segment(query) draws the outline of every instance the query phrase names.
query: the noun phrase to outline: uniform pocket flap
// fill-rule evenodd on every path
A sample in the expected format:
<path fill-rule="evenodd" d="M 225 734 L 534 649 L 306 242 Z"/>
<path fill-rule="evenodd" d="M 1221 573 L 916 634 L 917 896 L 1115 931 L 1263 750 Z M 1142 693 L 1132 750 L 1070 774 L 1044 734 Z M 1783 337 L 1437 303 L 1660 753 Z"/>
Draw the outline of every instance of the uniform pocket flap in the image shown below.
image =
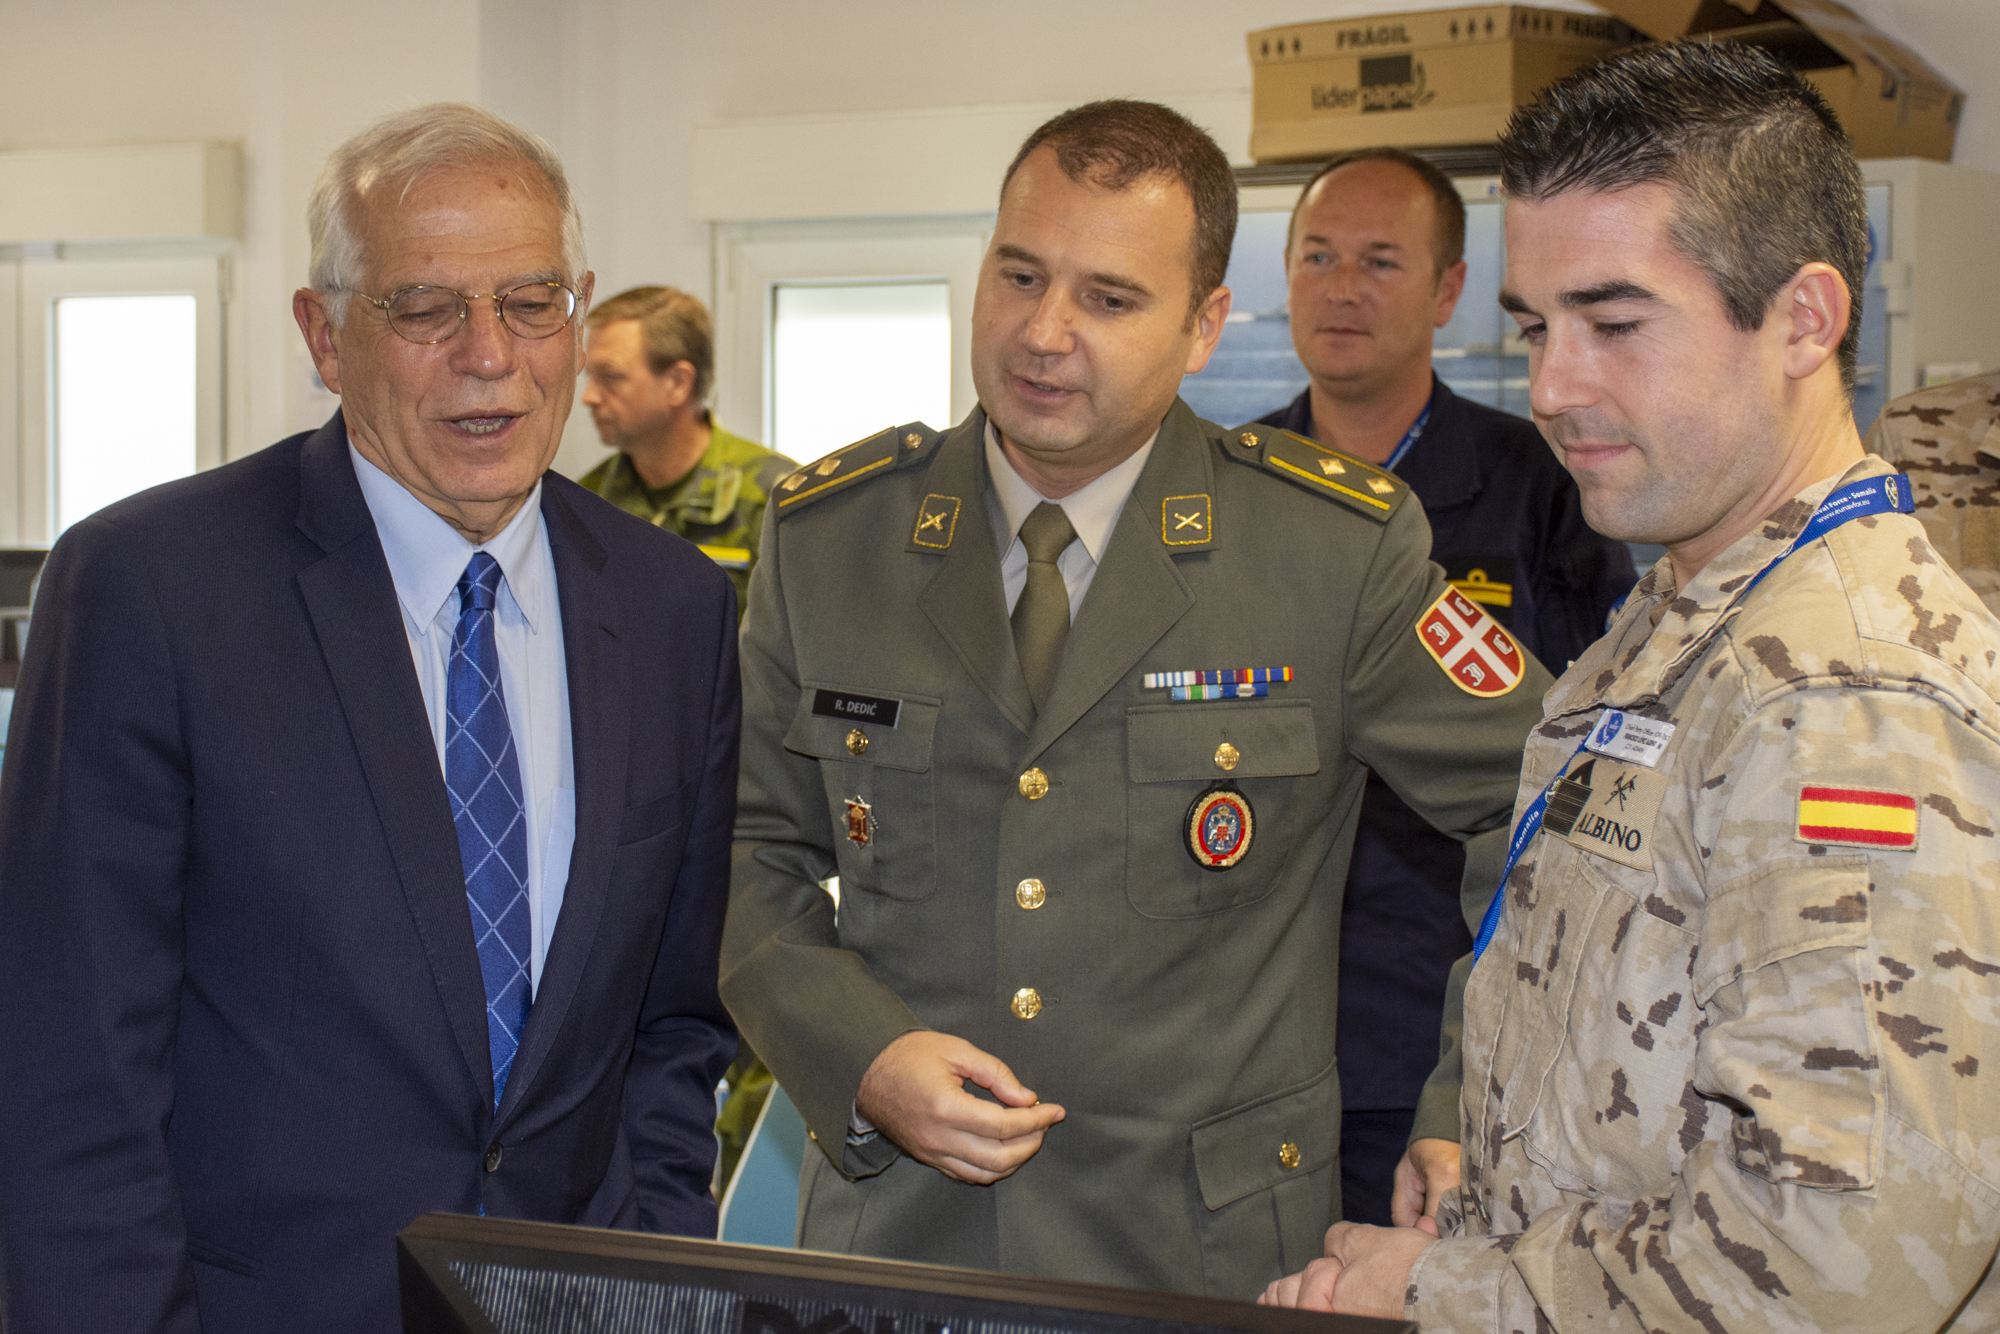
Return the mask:
<path fill-rule="evenodd" d="M 1204 1205 L 1213 1212 L 1243 1197 L 1333 1163 L 1338 1151 L 1338 1082 L 1331 1066 L 1307 1083 L 1194 1124 L 1192 1131 L 1193 1156 Z"/>
<path fill-rule="evenodd" d="M 1134 707 L 1128 711 L 1128 755 L 1131 780 L 1140 783 L 1309 775 L 1319 772 L 1320 763 L 1311 702 L 1295 700 L 1282 703 L 1165 704 Z M 1233 767 L 1225 768 L 1217 756 L 1225 742 L 1233 751 Z"/>
<path fill-rule="evenodd" d="M 1719 889 L 1710 901 L 1692 976 L 1696 1001 L 1705 1006 L 1716 990 L 1744 974 L 1783 958 L 1820 948 L 1865 946 L 1870 936 L 1870 864 L 1867 855 L 1787 857 L 1764 864 L 1755 872 Z"/>
<path fill-rule="evenodd" d="M 801 755 L 884 767 L 913 772 L 926 772 L 931 768 L 933 731 L 941 699 L 873 689 L 852 688 L 829 683 L 808 681 L 803 684 L 800 702 L 784 741 L 785 748 Z M 880 721 L 893 716 L 893 724 Z"/>

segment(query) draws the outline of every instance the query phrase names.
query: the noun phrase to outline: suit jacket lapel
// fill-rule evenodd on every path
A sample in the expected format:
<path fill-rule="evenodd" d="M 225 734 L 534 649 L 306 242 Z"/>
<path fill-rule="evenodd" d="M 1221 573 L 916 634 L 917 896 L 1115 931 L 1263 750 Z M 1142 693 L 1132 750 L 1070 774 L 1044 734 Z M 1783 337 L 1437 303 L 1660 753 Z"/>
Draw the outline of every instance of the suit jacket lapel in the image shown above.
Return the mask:
<path fill-rule="evenodd" d="M 966 671 L 1002 712 L 1024 735 L 1032 728 L 1035 713 L 1015 652 L 989 515 L 984 457 L 985 415 L 977 409 L 941 440 L 925 481 L 929 495 L 957 499 L 960 507 L 947 550 L 937 554 L 913 542 L 909 549 L 920 559 L 937 562 L 938 570 L 920 595 L 919 605 L 960 660 Z"/>
<path fill-rule="evenodd" d="M 327 554 L 296 577 L 343 710 L 448 1021 L 471 1076 L 492 1106 L 492 1078 L 484 987 L 472 931 L 450 802 L 385 556 L 349 459 L 343 420 L 338 414 L 305 444 L 301 456 L 301 500 L 297 526 Z"/>
<path fill-rule="evenodd" d="M 608 556 L 566 500 L 545 479 L 540 501 L 556 569 L 565 649 L 576 807 L 575 838 L 561 910 L 498 1116 L 503 1121 L 529 1092 L 574 1000 L 603 917 L 626 786 L 627 746 L 624 722 L 629 716 L 630 675 L 612 604 L 603 587 L 602 572 Z"/>
<path fill-rule="evenodd" d="M 1162 426 L 1152 452 L 1125 505 L 1066 640 L 1057 676 L 1045 705 L 1030 731 L 1028 760 L 1042 752 L 1103 698 L 1194 604 L 1193 593 L 1175 565 L 1175 554 L 1210 550 L 1216 543 L 1214 490 L 1208 441 L 1192 411 L 1177 400 Z M 1219 664 L 1189 663 L 1178 666 L 1201 668 Z"/>

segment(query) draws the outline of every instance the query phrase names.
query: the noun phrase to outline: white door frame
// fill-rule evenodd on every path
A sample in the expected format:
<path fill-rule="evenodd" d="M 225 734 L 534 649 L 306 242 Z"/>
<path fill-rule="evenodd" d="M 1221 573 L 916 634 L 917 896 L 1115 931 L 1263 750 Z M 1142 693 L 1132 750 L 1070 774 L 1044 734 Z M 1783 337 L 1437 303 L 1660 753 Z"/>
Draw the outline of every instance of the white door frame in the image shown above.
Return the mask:
<path fill-rule="evenodd" d="M 0 498 L 0 546 L 24 545 L 24 516 L 21 437 L 24 411 L 20 389 L 20 262 L 10 260 L 0 263 L 0 477 L 12 486 L 12 494 Z"/>

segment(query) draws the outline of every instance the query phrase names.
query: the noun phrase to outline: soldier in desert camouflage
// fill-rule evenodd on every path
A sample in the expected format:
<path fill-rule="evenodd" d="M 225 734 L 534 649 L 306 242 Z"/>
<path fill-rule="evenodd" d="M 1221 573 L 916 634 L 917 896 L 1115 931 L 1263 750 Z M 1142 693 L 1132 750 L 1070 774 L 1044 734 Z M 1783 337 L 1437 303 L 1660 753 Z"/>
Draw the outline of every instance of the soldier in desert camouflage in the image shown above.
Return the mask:
<path fill-rule="evenodd" d="M 1891 402 L 1866 437 L 1865 446 L 1911 478 L 1916 494 L 1916 511 L 1939 554 L 1960 574 L 1990 610 L 2000 615 L 2000 370 L 1917 391 Z"/>
<path fill-rule="evenodd" d="M 1994 910 L 2000 818 L 2000 628 L 1910 517 L 1908 483 L 1863 451 L 1849 415 L 1865 232 L 1860 177 L 1831 112 L 1805 82 L 1759 51 L 1679 43 L 1629 52 L 1553 86 L 1503 138 L 1508 306 L 1531 347 L 1531 403 L 1600 533 L 1667 546 L 1609 632 L 1555 684 L 1528 744 L 1516 819 L 1546 811 L 1503 888 L 1490 941 L 1472 971 L 1464 1005 L 1463 1182 L 1431 1221 L 1399 1198 L 1396 1229 L 1335 1225 L 1323 1259 L 1271 1287 L 1266 1301 L 1417 1320 L 1428 1331 L 1991 1330 L 2000 1319 L 2000 1282 L 1988 1277 L 2000 1235 L 2000 1055 L 2000 923 Z"/>

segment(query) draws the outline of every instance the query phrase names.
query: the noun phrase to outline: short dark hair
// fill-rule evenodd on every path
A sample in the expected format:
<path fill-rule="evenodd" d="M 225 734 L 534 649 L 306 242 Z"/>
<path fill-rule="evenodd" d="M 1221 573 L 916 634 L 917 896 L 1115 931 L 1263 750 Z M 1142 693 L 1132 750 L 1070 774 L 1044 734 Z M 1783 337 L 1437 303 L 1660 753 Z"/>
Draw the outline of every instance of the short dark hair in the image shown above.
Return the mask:
<path fill-rule="evenodd" d="M 1001 196 L 1024 161 L 1040 147 L 1052 147 L 1061 170 L 1070 180 L 1114 191 L 1124 190 L 1145 176 L 1164 175 L 1182 184 L 1192 199 L 1195 217 L 1191 272 L 1193 287 L 1189 310 L 1190 323 L 1208 297 L 1224 282 L 1235 235 L 1238 209 L 1237 186 L 1226 156 L 1206 132 L 1170 108 L 1150 102 L 1118 99 L 1096 101 L 1063 112 L 1036 129 L 1021 146 L 1002 180 Z"/>
<path fill-rule="evenodd" d="M 1830 105 L 1805 79 L 1762 50 L 1731 42 L 1687 40 L 1628 49 L 1547 87 L 1531 105 L 1517 110 L 1499 141 L 1503 188 L 1508 196 L 1537 202 L 1571 191 L 1610 192 L 1650 183 L 1670 187 L 1677 201 L 1667 236 L 1680 252 L 1710 276 L 1736 329 L 1757 330 L 1778 293 L 1807 262 L 1826 262 L 1839 272 L 1853 298 L 1849 321 L 1837 353 L 1842 384 L 1851 397 L 1855 381 L 1862 287 L 1868 248 L 1865 193 L 1858 165 Z"/>
<path fill-rule="evenodd" d="M 1288 248 L 1294 236 L 1298 214 L 1314 186 L 1334 171 L 1359 162 L 1380 160 L 1396 163 L 1415 173 L 1432 194 L 1436 221 L 1432 245 L 1437 277 L 1463 259 L 1466 227 L 1466 212 L 1463 200 L 1451 179 L 1427 159 L 1403 149 L 1391 147 L 1369 147 L 1341 154 L 1327 162 L 1307 183 L 1293 209 L 1287 235 Z"/>
<path fill-rule="evenodd" d="M 630 289 L 594 306 L 586 318 L 587 327 L 594 329 L 626 319 L 639 321 L 648 367 L 657 377 L 682 360 L 691 364 L 694 373 L 690 397 L 695 404 L 706 404 L 713 377 L 714 361 L 712 329 L 708 310 L 698 298 L 680 290 L 662 286 L 646 286 Z"/>

